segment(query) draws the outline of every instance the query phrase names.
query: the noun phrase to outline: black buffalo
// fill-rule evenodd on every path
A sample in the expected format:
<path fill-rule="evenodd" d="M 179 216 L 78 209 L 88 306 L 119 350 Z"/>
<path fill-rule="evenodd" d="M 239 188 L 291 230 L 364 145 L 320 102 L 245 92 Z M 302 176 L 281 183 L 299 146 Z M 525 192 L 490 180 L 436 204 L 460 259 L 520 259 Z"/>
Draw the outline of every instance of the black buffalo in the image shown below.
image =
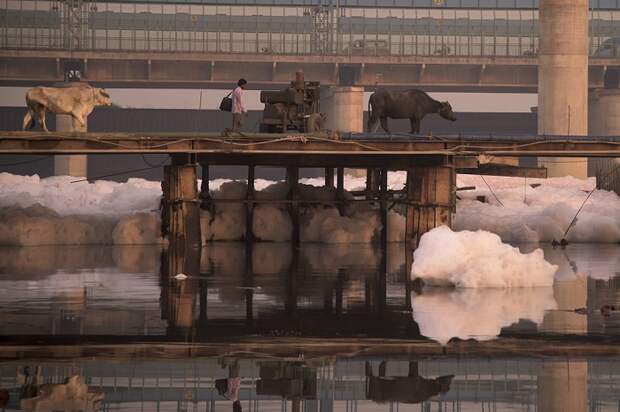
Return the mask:
<path fill-rule="evenodd" d="M 449 102 L 440 102 L 433 99 L 426 93 L 420 90 L 411 89 L 399 92 L 394 92 L 386 90 L 378 90 L 370 96 L 369 107 L 368 132 L 374 132 L 378 128 L 377 122 L 380 121 L 382 127 L 387 133 L 391 133 L 388 126 L 387 118 L 400 119 L 409 118 L 411 123 L 411 133 L 416 134 L 420 133 L 421 122 L 425 115 L 430 114 L 437 113 L 443 118 L 448 120 L 455 121 L 456 117 Z"/>

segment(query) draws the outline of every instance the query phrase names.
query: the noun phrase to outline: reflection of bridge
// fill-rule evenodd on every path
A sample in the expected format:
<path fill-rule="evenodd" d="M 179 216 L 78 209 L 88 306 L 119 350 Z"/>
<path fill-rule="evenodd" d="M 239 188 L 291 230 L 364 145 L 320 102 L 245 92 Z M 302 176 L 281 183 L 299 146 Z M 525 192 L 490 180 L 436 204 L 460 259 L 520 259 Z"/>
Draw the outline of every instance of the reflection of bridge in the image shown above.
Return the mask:
<path fill-rule="evenodd" d="M 355 2 L 341 2 L 339 6 L 302 5 L 248 1 L 241 5 L 217 1 L 188 4 L 121 2 L 116 3 L 79 0 L 70 2 L 17 0 L 8 3 L 0 13 L 4 28 L 0 33 L 0 56 L 1 78 L 4 84 L 27 84 L 62 80 L 65 70 L 78 68 L 88 81 L 119 86 L 182 87 L 216 87 L 246 76 L 253 85 L 287 83 L 293 71 L 303 68 L 308 77 L 326 84 L 355 84 L 363 86 L 412 84 L 453 89 L 535 90 L 537 86 L 539 10 L 531 8 L 434 7 L 428 4 L 363 7 Z M 593 8 L 590 12 L 590 87 L 601 87 L 607 69 L 618 65 L 616 38 L 620 36 L 618 10 Z"/>
<path fill-rule="evenodd" d="M 85 377 L 91 389 L 104 391 L 104 404 L 109 408 L 141 405 L 146 408 L 166 410 L 174 405 L 180 410 L 196 405 L 201 410 L 230 409 L 230 403 L 218 394 L 214 387 L 215 379 L 226 377 L 226 371 L 220 367 L 216 359 L 190 360 L 186 359 L 168 360 L 148 360 L 113 363 L 102 361 L 75 362 L 71 365 L 45 362 L 41 367 L 41 376 L 45 382 L 60 382 L 67 375 L 79 373 Z M 418 361 L 419 375 L 428 378 L 449 374 L 455 374 L 448 393 L 433 397 L 422 402 L 427 410 L 458 410 L 482 404 L 509 405 L 515 408 L 540 406 L 545 397 L 552 397 L 553 393 L 544 393 L 545 385 L 554 378 L 545 375 L 545 369 L 551 362 L 529 359 L 504 359 L 497 361 L 446 358 Z M 353 411 L 372 405 L 373 410 L 382 411 L 408 407 L 395 401 L 378 404 L 368 400 L 366 395 L 365 361 L 370 361 L 375 370 L 381 358 L 357 358 L 349 359 L 339 358 L 334 360 L 320 359 L 306 362 L 304 367 L 312 371 L 316 392 L 306 399 L 282 398 L 292 387 L 283 386 L 281 396 L 262 393 L 257 384 L 264 375 L 264 363 L 259 359 L 241 359 L 239 363 L 242 382 L 239 397 L 245 409 L 289 411 L 300 400 L 305 411 L 331 411 L 343 408 Z M 573 369 L 587 363 L 587 376 L 569 375 L 563 383 L 571 386 L 571 391 L 581 392 L 593 411 L 596 405 L 616 405 L 618 401 L 618 363 L 605 360 L 575 361 L 567 360 Z M 0 380 L 17 395 L 18 386 L 15 380 L 17 364 L 6 364 L 0 368 Z M 390 358 L 387 363 L 387 376 L 408 376 L 408 358 Z M 299 364 L 291 359 L 283 360 L 282 364 Z"/>

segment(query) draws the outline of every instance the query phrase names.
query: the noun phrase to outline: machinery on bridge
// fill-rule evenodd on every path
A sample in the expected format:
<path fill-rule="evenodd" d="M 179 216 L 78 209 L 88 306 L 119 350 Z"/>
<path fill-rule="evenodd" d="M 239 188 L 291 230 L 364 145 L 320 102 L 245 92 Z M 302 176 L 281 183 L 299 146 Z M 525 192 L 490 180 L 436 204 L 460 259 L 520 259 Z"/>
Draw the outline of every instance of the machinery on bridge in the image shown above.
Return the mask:
<path fill-rule="evenodd" d="M 317 132 L 321 129 L 326 117 L 319 112 L 320 88 L 320 82 L 305 81 L 304 72 L 296 72 L 296 78 L 287 89 L 279 91 L 262 91 L 260 95 L 260 101 L 265 104 L 260 125 L 260 133 L 285 133 L 289 130 L 295 130 L 301 133 Z"/>

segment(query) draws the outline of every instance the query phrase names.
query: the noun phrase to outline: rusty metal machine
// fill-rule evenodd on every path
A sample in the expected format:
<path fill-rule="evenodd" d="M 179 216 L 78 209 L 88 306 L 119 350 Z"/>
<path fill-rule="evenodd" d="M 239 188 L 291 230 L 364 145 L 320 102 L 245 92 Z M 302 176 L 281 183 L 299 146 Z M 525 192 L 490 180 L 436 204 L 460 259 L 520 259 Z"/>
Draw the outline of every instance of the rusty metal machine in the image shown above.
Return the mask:
<path fill-rule="evenodd" d="M 262 91 L 260 95 L 260 101 L 265 104 L 263 115 L 260 125 L 260 133 L 285 133 L 291 129 L 301 133 L 316 132 L 325 117 L 319 113 L 320 89 L 320 82 L 305 81 L 303 72 L 297 72 L 295 79 L 288 88 L 278 91 Z"/>

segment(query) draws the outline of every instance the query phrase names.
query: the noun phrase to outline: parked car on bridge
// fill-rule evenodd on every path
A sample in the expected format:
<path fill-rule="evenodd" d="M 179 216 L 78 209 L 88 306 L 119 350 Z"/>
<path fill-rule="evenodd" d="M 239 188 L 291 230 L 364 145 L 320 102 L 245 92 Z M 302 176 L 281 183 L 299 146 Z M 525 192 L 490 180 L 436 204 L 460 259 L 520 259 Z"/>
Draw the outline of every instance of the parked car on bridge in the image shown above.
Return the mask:
<path fill-rule="evenodd" d="M 593 57 L 609 58 L 616 57 L 620 56 L 620 37 L 614 37 L 606 40 L 602 43 L 600 45 L 593 54 Z"/>
<path fill-rule="evenodd" d="M 367 39 L 365 40 L 355 40 L 351 42 L 349 47 L 344 50 L 346 54 L 351 55 L 361 56 L 365 55 L 372 56 L 386 56 L 390 54 L 388 43 L 386 40 L 371 40 Z"/>

